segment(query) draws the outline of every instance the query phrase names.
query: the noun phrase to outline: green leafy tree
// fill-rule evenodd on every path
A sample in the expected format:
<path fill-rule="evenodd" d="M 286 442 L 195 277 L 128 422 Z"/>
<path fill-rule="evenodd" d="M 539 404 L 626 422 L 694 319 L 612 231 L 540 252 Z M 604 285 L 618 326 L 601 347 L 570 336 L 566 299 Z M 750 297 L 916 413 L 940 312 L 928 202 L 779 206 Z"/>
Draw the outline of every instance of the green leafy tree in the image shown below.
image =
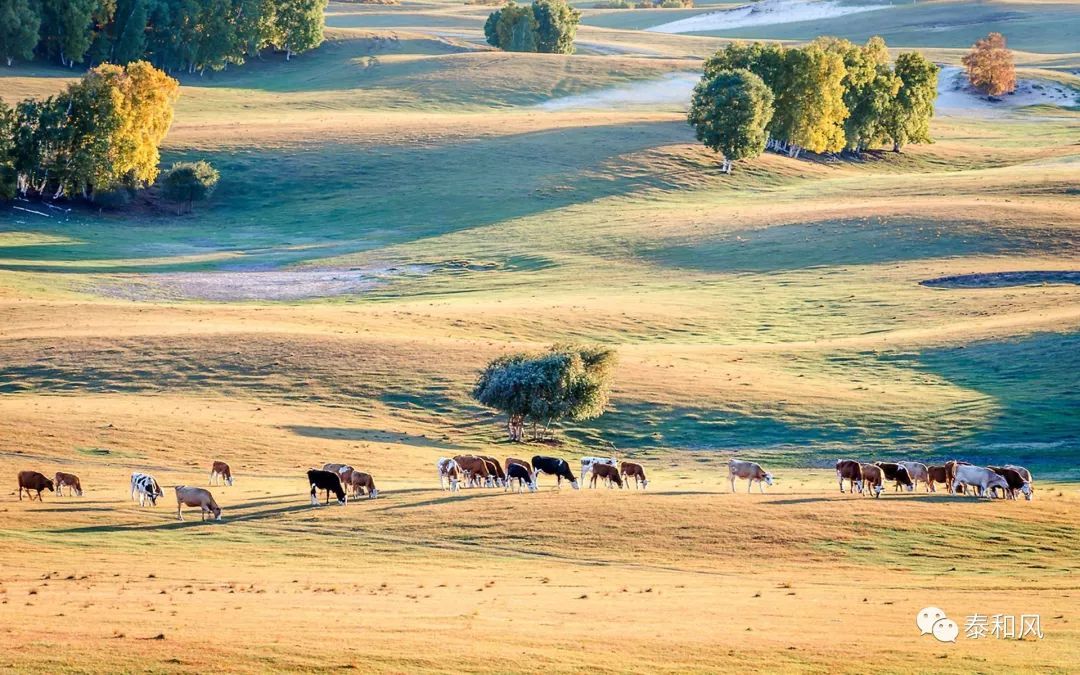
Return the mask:
<path fill-rule="evenodd" d="M 724 158 L 722 168 L 723 172 L 730 173 L 733 161 L 759 156 L 765 149 L 767 140 L 766 129 L 773 115 L 773 94 L 760 77 L 745 69 L 720 71 L 710 78 L 705 78 L 695 87 L 688 116 L 689 123 L 694 126 L 697 138 L 711 149 L 722 154 Z"/>
<path fill-rule="evenodd" d="M 115 16 L 115 34 L 111 62 L 124 65 L 143 58 L 147 50 L 147 30 L 149 18 L 150 0 L 117 0 Z"/>
<path fill-rule="evenodd" d="M 472 392 L 478 402 L 507 414 L 508 437 L 514 441 L 523 441 L 525 424 L 532 423 L 534 439 L 546 436 L 553 425 L 565 420 L 584 420 L 600 416 L 607 408 L 616 353 L 606 348 L 561 345 L 541 354 L 517 354 L 496 359 L 482 371 Z"/>
<path fill-rule="evenodd" d="M 219 180 L 219 173 L 207 161 L 176 163 L 160 177 L 162 195 L 166 200 L 176 203 L 178 216 L 185 209 L 190 212 L 195 202 L 207 199 L 213 192 Z"/>
<path fill-rule="evenodd" d="M 15 58 L 29 59 L 33 58 L 33 50 L 38 41 L 38 33 L 40 25 L 40 18 L 31 6 L 29 0 L 0 0 L 0 57 L 3 57 L 7 65 L 11 66 Z"/>
<path fill-rule="evenodd" d="M 0 200 L 11 200 L 17 195 L 17 173 L 15 167 L 16 147 L 15 143 L 16 127 L 17 122 L 15 110 L 0 99 Z"/>
<path fill-rule="evenodd" d="M 893 142 L 893 152 L 900 152 L 904 145 L 910 143 L 931 143 L 929 124 L 934 112 L 934 105 L 937 95 L 937 79 L 939 68 L 920 54 L 912 52 L 898 55 L 893 71 L 901 83 L 896 95 L 888 106 L 883 121 L 884 134 Z"/>
<path fill-rule="evenodd" d="M 92 19 L 98 6 L 97 0 L 39 0 L 41 23 L 41 36 L 45 52 L 50 56 L 57 58 L 62 65 L 70 66 L 82 61 L 94 38 Z"/>
<path fill-rule="evenodd" d="M 574 41 L 578 24 L 581 16 L 580 12 L 572 7 L 564 0 L 535 0 L 532 4 L 532 11 L 537 23 L 538 39 L 536 51 L 544 53 L 572 54 L 574 50 Z"/>
<path fill-rule="evenodd" d="M 324 15 L 328 0 L 281 0 L 277 3 L 274 15 L 274 43 L 286 52 L 286 60 L 290 59 L 292 55 L 304 52 L 319 46 L 324 40 Z"/>
<path fill-rule="evenodd" d="M 788 50 L 786 61 L 788 68 L 784 94 L 778 105 L 785 106 L 784 113 L 786 120 L 783 137 L 790 145 L 789 154 L 797 157 L 803 148 L 817 153 L 841 151 L 845 145 L 844 122 L 849 113 L 843 101 L 845 69 L 843 60 L 838 54 L 825 50 L 815 43 L 800 49 Z"/>

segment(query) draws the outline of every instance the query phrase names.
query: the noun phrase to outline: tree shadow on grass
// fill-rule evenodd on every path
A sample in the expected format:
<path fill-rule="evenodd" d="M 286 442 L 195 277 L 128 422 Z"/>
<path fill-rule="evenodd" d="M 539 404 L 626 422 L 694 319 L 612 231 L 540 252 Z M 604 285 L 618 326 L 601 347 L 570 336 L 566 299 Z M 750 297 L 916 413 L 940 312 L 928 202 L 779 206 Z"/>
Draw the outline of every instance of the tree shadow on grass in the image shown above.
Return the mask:
<path fill-rule="evenodd" d="M 419 447 L 431 447 L 450 450 L 464 450 L 464 446 L 421 435 L 372 429 L 321 427 L 294 425 L 283 427 L 301 436 L 335 440 L 379 442 L 401 444 Z"/>

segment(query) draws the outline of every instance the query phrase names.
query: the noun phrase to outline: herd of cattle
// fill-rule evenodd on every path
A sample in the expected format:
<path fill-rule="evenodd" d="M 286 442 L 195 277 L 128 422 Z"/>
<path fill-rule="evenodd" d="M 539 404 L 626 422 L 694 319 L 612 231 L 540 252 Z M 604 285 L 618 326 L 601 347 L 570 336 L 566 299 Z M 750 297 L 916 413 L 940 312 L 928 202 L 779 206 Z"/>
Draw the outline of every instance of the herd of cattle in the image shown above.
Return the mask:
<path fill-rule="evenodd" d="M 886 482 L 893 482 L 896 490 L 912 491 L 921 483 L 928 492 L 936 492 L 936 484 L 944 484 L 950 493 L 966 494 L 970 487 L 979 497 L 996 497 L 999 490 L 1003 498 L 1015 499 L 1022 494 L 1027 501 L 1033 498 L 1032 478 L 1028 469 L 1016 465 L 981 467 L 959 460 L 952 460 L 938 466 L 911 461 L 866 463 L 845 459 L 836 462 L 836 474 L 842 494 L 845 480 L 849 482 L 849 492 L 880 497 Z M 536 492 L 540 475 L 554 476 L 559 488 L 565 478 L 574 490 L 581 487 L 566 459 L 536 455 L 531 462 L 509 456 L 503 464 L 493 457 L 481 455 L 459 455 L 440 458 L 436 463 L 441 489 L 455 492 L 464 487 L 500 487 L 509 490 Z M 342 506 L 351 498 L 376 498 L 379 492 L 371 475 L 346 464 L 331 463 L 306 471 L 312 506 L 319 506 L 318 491 L 325 491 L 325 504 L 329 504 L 331 493 Z M 581 475 L 594 489 L 598 482 L 610 488 L 628 488 L 632 478 L 635 488 L 646 489 L 650 483 L 641 464 L 610 457 L 586 457 L 581 459 Z M 24 491 L 31 500 L 36 496 L 40 502 L 44 490 L 54 491 L 61 497 L 66 486 L 70 495 L 82 496 L 83 490 L 79 476 L 58 471 L 52 479 L 37 471 L 22 471 L 18 475 L 20 501 Z M 177 501 L 177 518 L 183 521 L 182 508 L 199 507 L 202 518 L 221 519 L 221 509 L 208 489 L 178 484 L 174 489 Z M 736 479 L 747 480 L 748 493 L 756 481 L 762 494 L 765 486 L 774 484 L 772 475 L 755 462 L 733 459 L 728 462 L 728 477 L 734 492 Z M 131 498 L 141 506 L 156 505 L 163 492 L 157 480 L 149 474 L 134 472 L 130 481 Z M 233 485 L 233 476 L 228 463 L 214 461 L 210 472 L 209 485 Z"/>
<path fill-rule="evenodd" d="M 1016 465 L 980 467 L 961 460 L 951 460 L 939 466 L 910 461 L 894 463 L 887 462 L 863 463 L 853 460 L 840 460 L 835 464 L 840 491 L 844 493 L 844 480 L 849 481 L 849 491 L 879 497 L 886 481 L 894 482 L 896 490 L 913 491 L 917 485 L 924 484 L 927 492 L 936 492 L 936 484 L 943 483 L 950 493 L 966 494 L 969 487 L 980 497 L 995 497 L 999 489 L 1003 498 L 1015 499 L 1021 493 L 1027 501 L 1033 497 L 1032 476 L 1026 468 Z"/>

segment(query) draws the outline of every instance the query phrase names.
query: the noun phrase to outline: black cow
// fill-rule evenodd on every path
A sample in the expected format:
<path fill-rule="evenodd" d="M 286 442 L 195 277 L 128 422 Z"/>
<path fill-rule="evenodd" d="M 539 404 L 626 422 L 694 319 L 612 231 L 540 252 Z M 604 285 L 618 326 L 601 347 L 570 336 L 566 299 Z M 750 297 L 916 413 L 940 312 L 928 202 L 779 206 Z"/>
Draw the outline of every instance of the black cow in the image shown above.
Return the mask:
<path fill-rule="evenodd" d="M 914 488 L 914 484 L 906 467 L 896 463 L 880 462 L 873 463 L 883 470 L 885 480 L 896 481 L 895 489 L 898 490 L 902 487 L 911 492 Z"/>
<path fill-rule="evenodd" d="M 347 499 L 345 491 L 342 486 L 340 478 L 336 473 L 328 471 L 314 469 L 310 469 L 307 473 L 308 481 L 311 486 L 311 501 L 313 506 L 318 506 L 317 495 L 317 490 L 326 490 L 326 503 L 328 506 L 330 493 L 333 492 L 337 498 L 338 503 L 342 505 L 347 504 Z"/>
<path fill-rule="evenodd" d="M 577 480 L 573 474 L 569 465 L 566 461 L 560 458 L 547 457 L 543 456 L 534 456 L 532 459 L 532 465 L 534 470 L 534 474 L 538 476 L 541 473 L 555 475 L 557 478 L 557 485 L 561 488 L 561 480 L 565 478 L 569 480 L 573 489 L 580 489 Z"/>
<path fill-rule="evenodd" d="M 1032 499 L 1032 493 L 1029 481 L 1025 479 L 1021 473 L 1014 469 L 1006 467 L 989 466 L 987 468 L 1001 476 L 1005 479 L 1009 487 L 1009 493 L 1007 496 L 1012 499 L 1016 499 L 1016 495 L 1018 491 L 1022 493 L 1027 501 Z"/>
<path fill-rule="evenodd" d="M 536 491 L 535 479 L 533 475 L 527 468 L 520 464 L 510 464 L 507 466 L 504 491 L 509 490 L 515 478 L 518 482 L 518 491 L 520 494 L 523 485 L 528 486 L 530 492 Z"/>

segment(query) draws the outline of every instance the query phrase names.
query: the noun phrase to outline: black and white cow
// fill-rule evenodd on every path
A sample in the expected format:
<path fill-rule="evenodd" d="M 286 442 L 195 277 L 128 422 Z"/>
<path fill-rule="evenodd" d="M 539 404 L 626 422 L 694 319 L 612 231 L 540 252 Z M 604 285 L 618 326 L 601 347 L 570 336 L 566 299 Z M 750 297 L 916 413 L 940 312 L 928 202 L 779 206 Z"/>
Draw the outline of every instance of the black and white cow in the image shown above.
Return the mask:
<path fill-rule="evenodd" d="M 557 478 L 557 484 L 560 488 L 563 477 L 569 480 L 573 489 L 579 489 L 579 484 L 572 471 L 569 464 L 563 459 L 543 456 L 534 456 L 532 459 L 532 466 L 534 470 L 534 477 L 533 482 L 536 483 L 536 478 L 540 473 L 555 475 Z"/>
<path fill-rule="evenodd" d="M 134 501 L 137 497 L 140 507 L 145 506 L 147 502 L 156 507 L 156 499 L 164 495 L 156 479 L 151 475 L 138 472 L 132 472 L 130 481 L 131 489 L 131 496 Z"/>
<path fill-rule="evenodd" d="M 326 504 L 328 504 L 330 493 L 334 493 L 339 504 L 343 505 L 347 505 L 347 497 L 342 485 L 340 477 L 337 473 L 323 470 L 311 469 L 307 472 L 308 481 L 311 487 L 310 494 L 312 506 L 318 506 L 317 495 L 317 490 L 324 490 L 326 493 Z"/>
<path fill-rule="evenodd" d="M 518 482 L 517 490 L 520 494 L 523 485 L 527 486 L 530 492 L 536 492 L 535 477 L 527 468 L 520 464 L 507 464 L 504 492 L 511 489 L 511 486 L 515 478 Z"/>

